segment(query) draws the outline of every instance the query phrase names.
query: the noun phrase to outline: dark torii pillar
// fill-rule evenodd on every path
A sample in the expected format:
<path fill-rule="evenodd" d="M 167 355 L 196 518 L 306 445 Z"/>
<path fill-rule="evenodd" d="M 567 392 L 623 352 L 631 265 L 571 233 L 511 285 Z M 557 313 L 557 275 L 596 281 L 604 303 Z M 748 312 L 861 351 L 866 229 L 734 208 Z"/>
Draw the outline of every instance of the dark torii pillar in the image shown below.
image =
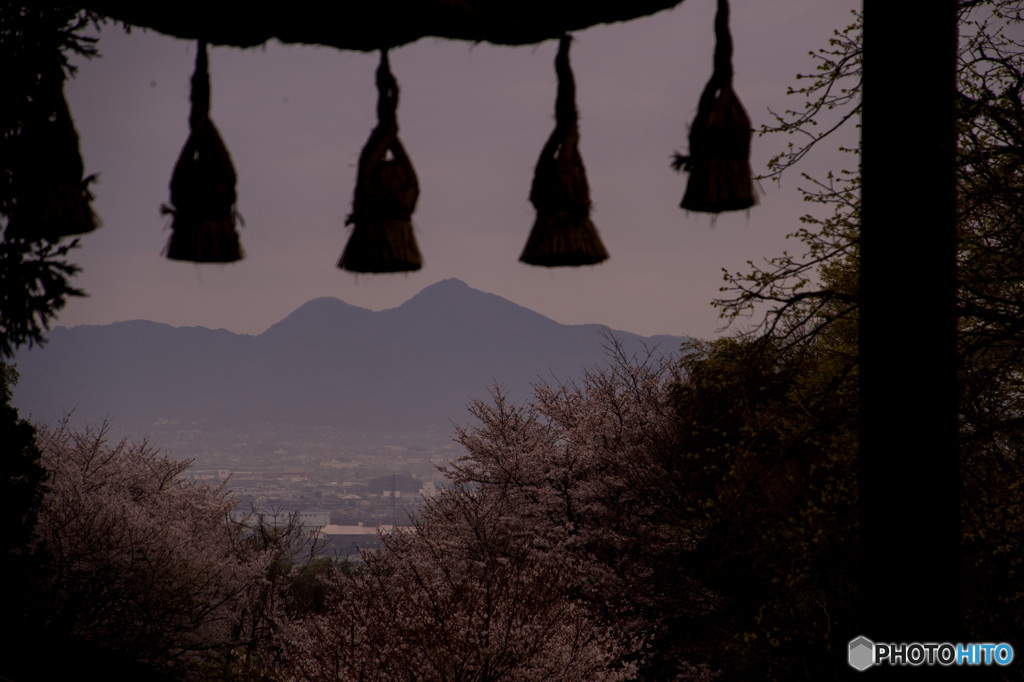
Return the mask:
<path fill-rule="evenodd" d="M 955 129 L 956 4 L 954 0 L 864 0 L 861 272 L 860 276 L 861 432 L 859 463 L 862 610 L 858 633 L 876 641 L 957 642 L 961 632 L 960 484 L 957 448 L 957 403 L 955 331 Z M 892 670 L 906 675 L 907 667 Z"/>

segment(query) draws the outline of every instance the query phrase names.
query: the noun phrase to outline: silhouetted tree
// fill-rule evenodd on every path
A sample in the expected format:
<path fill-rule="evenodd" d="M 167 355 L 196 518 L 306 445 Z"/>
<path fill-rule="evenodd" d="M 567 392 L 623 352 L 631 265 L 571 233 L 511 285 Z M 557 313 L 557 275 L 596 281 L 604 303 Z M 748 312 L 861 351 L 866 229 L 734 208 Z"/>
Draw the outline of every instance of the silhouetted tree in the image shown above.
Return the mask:
<path fill-rule="evenodd" d="M 962 504 L 964 585 L 953 579 L 944 587 L 965 593 L 965 637 L 986 641 L 1010 638 L 1022 615 L 1018 569 L 1009 555 L 1020 556 L 1023 520 L 1019 494 L 1024 476 L 1018 457 L 1024 449 L 1021 377 L 1024 342 L 1024 294 L 1020 244 L 1024 238 L 1022 156 L 1024 152 L 1024 46 L 1021 42 L 1019 2 L 960 2 L 961 37 L 957 78 L 958 179 L 957 184 L 957 348 L 959 372 L 959 462 L 963 489 Z M 803 244 L 802 252 L 787 253 L 741 273 L 727 274 L 727 297 L 717 302 L 728 318 L 768 308 L 758 325 L 733 346 L 711 348 L 707 360 L 718 363 L 738 354 L 764 370 L 795 410 L 806 410 L 806 423 L 790 422 L 791 437 L 817 433 L 820 424 L 835 428 L 815 407 L 786 376 L 796 366 L 800 382 L 838 388 L 832 413 L 846 425 L 823 443 L 816 467 L 834 468 L 845 495 L 857 495 L 857 486 L 849 484 L 853 443 L 847 439 L 859 419 L 856 376 L 861 367 L 857 329 L 860 316 L 860 173 L 843 171 L 811 182 L 805 198 L 832 211 L 826 218 L 806 216 L 806 226 L 793 235 Z M 809 143 L 789 147 L 770 167 L 776 175 L 792 167 L 839 122 L 858 121 L 861 86 L 860 18 L 818 54 L 819 68 L 797 92 L 806 98 L 805 105 L 779 116 L 778 125 L 768 131 L 806 135 Z M 856 519 L 850 516 L 847 498 L 820 510 L 816 524 L 844 535 L 836 556 L 850 557 L 847 547 L 857 541 Z M 914 295 L 904 290 L 892 293 L 906 295 L 905 324 L 888 330 L 893 337 L 910 338 L 916 334 Z M 822 603 L 833 625 L 852 623 L 846 605 Z M 785 646 L 765 643 L 749 660 L 771 661 L 785 655 Z M 824 573 L 825 585 L 853 587 L 851 573 Z M 793 508 L 777 522 L 790 525 L 806 518 Z M 812 554 L 792 556 L 792 567 L 813 565 Z M 745 576 L 749 562 L 740 555 L 729 559 Z M 769 584 L 785 583 L 788 574 L 779 571 Z M 766 456 L 776 449 L 761 442 L 756 448 Z M 780 468 L 793 461 L 776 451 Z M 782 413 L 775 405 L 760 418 Z M 927 292 L 931 282 L 920 282 L 921 292 Z M 802 598 L 810 604 L 811 591 Z M 792 595 L 794 607 L 802 601 Z"/>
<path fill-rule="evenodd" d="M 69 253 L 78 244 L 72 236 L 95 228 L 97 222 L 89 206 L 91 177 L 84 178 L 77 137 L 62 92 L 64 79 L 75 71 L 68 58 L 72 55 L 88 58 L 96 56 L 95 40 L 81 34 L 96 16 L 58 4 L 6 2 L 0 6 L 0 91 L 5 94 L 0 116 L 0 232 L 0 359 L 11 358 L 17 346 L 42 343 L 51 321 L 70 296 L 84 295 L 69 282 L 80 269 L 66 259 Z"/>
<path fill-rule="evenodd" d="M 0 471 L 0 519 L 2 551 L 0 551 L 0 598 L 6 631 L 16 633 L 35 630 L 36 622 L 34 616 L 30 585 L 40 566 L 39 556 L 31 551 L 31 543 L 44 490 L 45 471 L 40 462 L 40 451 L 36 444 L 36 430 L 29 422 L 20 418 L 17 410 L 11 405 L 12 389 L 17 380 L 17 373 L 12 365 L 0 363 Z M 6 658 L 7 648 L 18 645 L 20 638 L 11 636 L 0 642 L 0 659 Z M 4 674 L 4 667 L 0 662 L 0 674 Z"/>

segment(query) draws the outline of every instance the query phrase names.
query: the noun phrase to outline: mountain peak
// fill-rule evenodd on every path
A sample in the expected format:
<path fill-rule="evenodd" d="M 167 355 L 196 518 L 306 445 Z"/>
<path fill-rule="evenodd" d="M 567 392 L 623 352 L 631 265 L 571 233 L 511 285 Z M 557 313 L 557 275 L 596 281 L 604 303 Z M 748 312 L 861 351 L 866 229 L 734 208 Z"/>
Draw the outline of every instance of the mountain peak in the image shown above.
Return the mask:
<path fill-rule="evenodd" d="M 468 284 L 456 278 L 446 278 L 424 288 L 422 291 L 433 290 L 444 290 L 448 291 L 465 290 L 471 289 Z"/>
<path fill-rule="evenodd" d="M 287 330 L 302 332 L 342 327 L 373 314 L 371 310 L 350 304 L 334 297 L 318 297 L 305 303 L 280 321 L 270 326 L 263 334 L 268 336 L 272 336 L 282 333 Z"/>
<path fill-rule="evenodd" d="M 449 278 L 426 287 L 393 311 L 398 315 L 412 318 L 419 323 L 429 323 L 433 326 L 442 323 L 458 326 L 484 323 L 491 326 L 503 326 L 522 324 L 528 319 L 538 324 L 554 325 L 558 323 L 534 311 L 528 309 L 498 295 L 474 289 L 461 280 Z"/>
<path fill-rule="evenodd" d="M 293 314 L 303 311 L 318 313 L 328 313 L 338 311 L 363 310 L 369 311 L 368 309 L 353 305 L 335 297 L 324 296 L 312 299 L 308 301 L 293 312 Z"/>
<path fill-rule="evenodd" d="M 425 301 L 432 301 L 464 297 L 471 293 L 489 295 L 474 289 L 464 282 L 455 278 L 449 278 L 437 282 L 426 287 L 398 307 L 404 307 L 415 302 L 421 303 Z"/>

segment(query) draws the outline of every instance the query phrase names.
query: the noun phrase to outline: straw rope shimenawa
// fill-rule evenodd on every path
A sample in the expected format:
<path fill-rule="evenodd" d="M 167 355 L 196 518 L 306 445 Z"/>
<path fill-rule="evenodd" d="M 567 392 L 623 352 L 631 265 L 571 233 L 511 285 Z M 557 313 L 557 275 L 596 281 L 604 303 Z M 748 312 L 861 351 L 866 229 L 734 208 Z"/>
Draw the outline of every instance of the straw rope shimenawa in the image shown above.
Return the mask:
<path fill-rule="evenodd" d="M 432 37 L 476 43 L 485 42 L 502 45 L 532 45 L 593 26 L 633 20 L 678 6 L 683 0 L 602 0 L 598 2 L 552 2 L 548 0 L 374 0 L 370 2 L 275 2 L 263 11 L 252 11 L 252 3 L 239 0 L 218 0 L 212 12 L 208 0 L 176 0 L 172 2 L 129 0 L 82 0 L 81 6 L 113 20 L 187 40 L 206 39 L 212 44 L 247 48 L 263 45 L 269 41 L 375 52 L 383 46 L 394 48 Z"/>
<path fill-rule="evenodd" d="M 399 92 L 396 80 L 390 71 L 387 52 L 384 48 L 376 75 L 379 96 L 377 109 L 378 123 L 361 152 L 352 212 L 345 223 L 353 225 L 352 232 L 337 267 L 354 272 L 379 273 L 419 270 L 422 264 L 411 221 L 419 193 L 418 183 L 415 171 L 398 137 L 397 110 Z"/>
<path fill-rule="evenodd" d="M 238 261 L 243 257 L 236 228 L 236 174 L 229 153 L 209 116 L 210 102 L 210 88 L 206 41 L 199 41 L 195 71 L 192 78 L 190 125 L 190 134 L 175 166 L 170 186 L 172 206 L 162 206 L 162 212 L 173 214 L 172 233 L 165 250 L 166 258 L 183 261 L 224 263 Z"/>
<path fill-rule="evenodd" d="M 756 203 L 752 182 L 749 156 L 752 131 L 749 118 L 732 88 L 733 70 L 731 61 L 732 43 L 728 25 L 729 9 L 727 0 L 719 0 L 715 21 L 716 44 L 713 73 L 702 94 L 697 113 L 689 132 L 690 156 L 683 156 L 677 153 L 672 164 L 675 169 L 689 171 L 689 181 L 680 207 L 688 210 L 713 213 L 747 209 Z"/>
<path fill-rule="evenodd" d="M 12 143 L 12 158 L 6 159 L 16 186 L 17 199 L 4 232 L 4 239 L 46 240 L 54 243 L 63 237 L 92 232 L 100 224 L 90 205 L 92 196 L 88 188 L 95 176 L 83 178 L 84 168 L 80 152 L 79 141 L 63 91 L 65 72 L 55 58 L 50 67 L 42 70 L 31 98 L 24 103 L 27 109 L 22 132 Z"/>
<path fill-rule="evenodd" d="M 555 65 L 558 82 L 556 102 L 556 127 L 542 150 L 536 166 L 530 196 L 530 200 L 537 212 L 537 217 L 520 258 L 523 263 L 548 267 L 589 265 L 602 262 L 608 258 L 608 254 L 590 217 L 589 189 L 584 167 L 578 148 L 578 117 L 575 100 L 575 85 L 568 58 L 571 37 L 566 34 L 561 37 Z"/>

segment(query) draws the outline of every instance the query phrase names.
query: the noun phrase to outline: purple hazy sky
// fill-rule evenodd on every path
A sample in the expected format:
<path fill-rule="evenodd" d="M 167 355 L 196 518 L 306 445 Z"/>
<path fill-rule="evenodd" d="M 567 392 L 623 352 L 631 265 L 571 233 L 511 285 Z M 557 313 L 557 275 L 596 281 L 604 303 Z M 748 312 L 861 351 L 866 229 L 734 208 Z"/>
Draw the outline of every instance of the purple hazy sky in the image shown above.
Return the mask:
<path fill-rule="evenodd" d="M 425 267 L 414 274 L 354 276 L 335 267 L 345 243 L 358 155 L 375 122 L 377 55 L 273 43 L 257 49 L 211 48 L 212 114 L 237 170 L 244 261 L 226 266 L 171 262 L 160 256 L 170 230 L 158 208 L 169 200 L 169 178 L 186 135 L 195 43 L 107 24 L 100 33 L 101 58 L 84 63 L 66 91 L 80 137 L 87 173 L 100 173 L 94 206 L 104 223 L 72 256 L 85 270 L 76 280 L 91 296 L 69 302 L 56 323 L 69 326 L 140 318 L 258 334 L 312 297 L 331 296 L 375 310 L 397 306 L 431 283 L 453 276 L 567 324 L 596 323 L 647 335 L 662 333 L 712 337 L 722 325 L 710 302 L 718 293 L 723 267 L 731 270 L 800 245 L 784 240 L 811 206 L 802 202 L 795 173 L 780 186 L 763 182 L 761 202 L 748 213 L 722 214 L 716 220 L 678 208 L 686 178 L 668 168 L 672 150 L 685 150 L 688 126 L 712 67 L 714 0 L 688 0 L 675 9 L 627 23 L 596 27 L 577 33 L 571 52 L 580 116 L 580 148 L 590 182 L 594 221 L 612 258 L 596 267 L 545 269 L 517 262 L 535 216 L 528 198 L 534 163 L 553 126 L 556 41 L 516 48 L 428 39 L 391 51 L 391 67 L 400 85 L 399 134 L 418 172 L 421 194 L 413 220 Z M 807 52 L 825 46 L 833 30 L 851 22 L 856 0 L 733 2 L 735 87 L 756 128 L 770 121 L 769 111 L 797 107 L 798 99 L 784 95 L 795 74 L 814 68 Z M 754 138 L 752 162 L 756 174 L 788 140 L 778 137 Z M 852 164 L 829 147 L 808 158 L 806 171 L 818 174 Z"/>

